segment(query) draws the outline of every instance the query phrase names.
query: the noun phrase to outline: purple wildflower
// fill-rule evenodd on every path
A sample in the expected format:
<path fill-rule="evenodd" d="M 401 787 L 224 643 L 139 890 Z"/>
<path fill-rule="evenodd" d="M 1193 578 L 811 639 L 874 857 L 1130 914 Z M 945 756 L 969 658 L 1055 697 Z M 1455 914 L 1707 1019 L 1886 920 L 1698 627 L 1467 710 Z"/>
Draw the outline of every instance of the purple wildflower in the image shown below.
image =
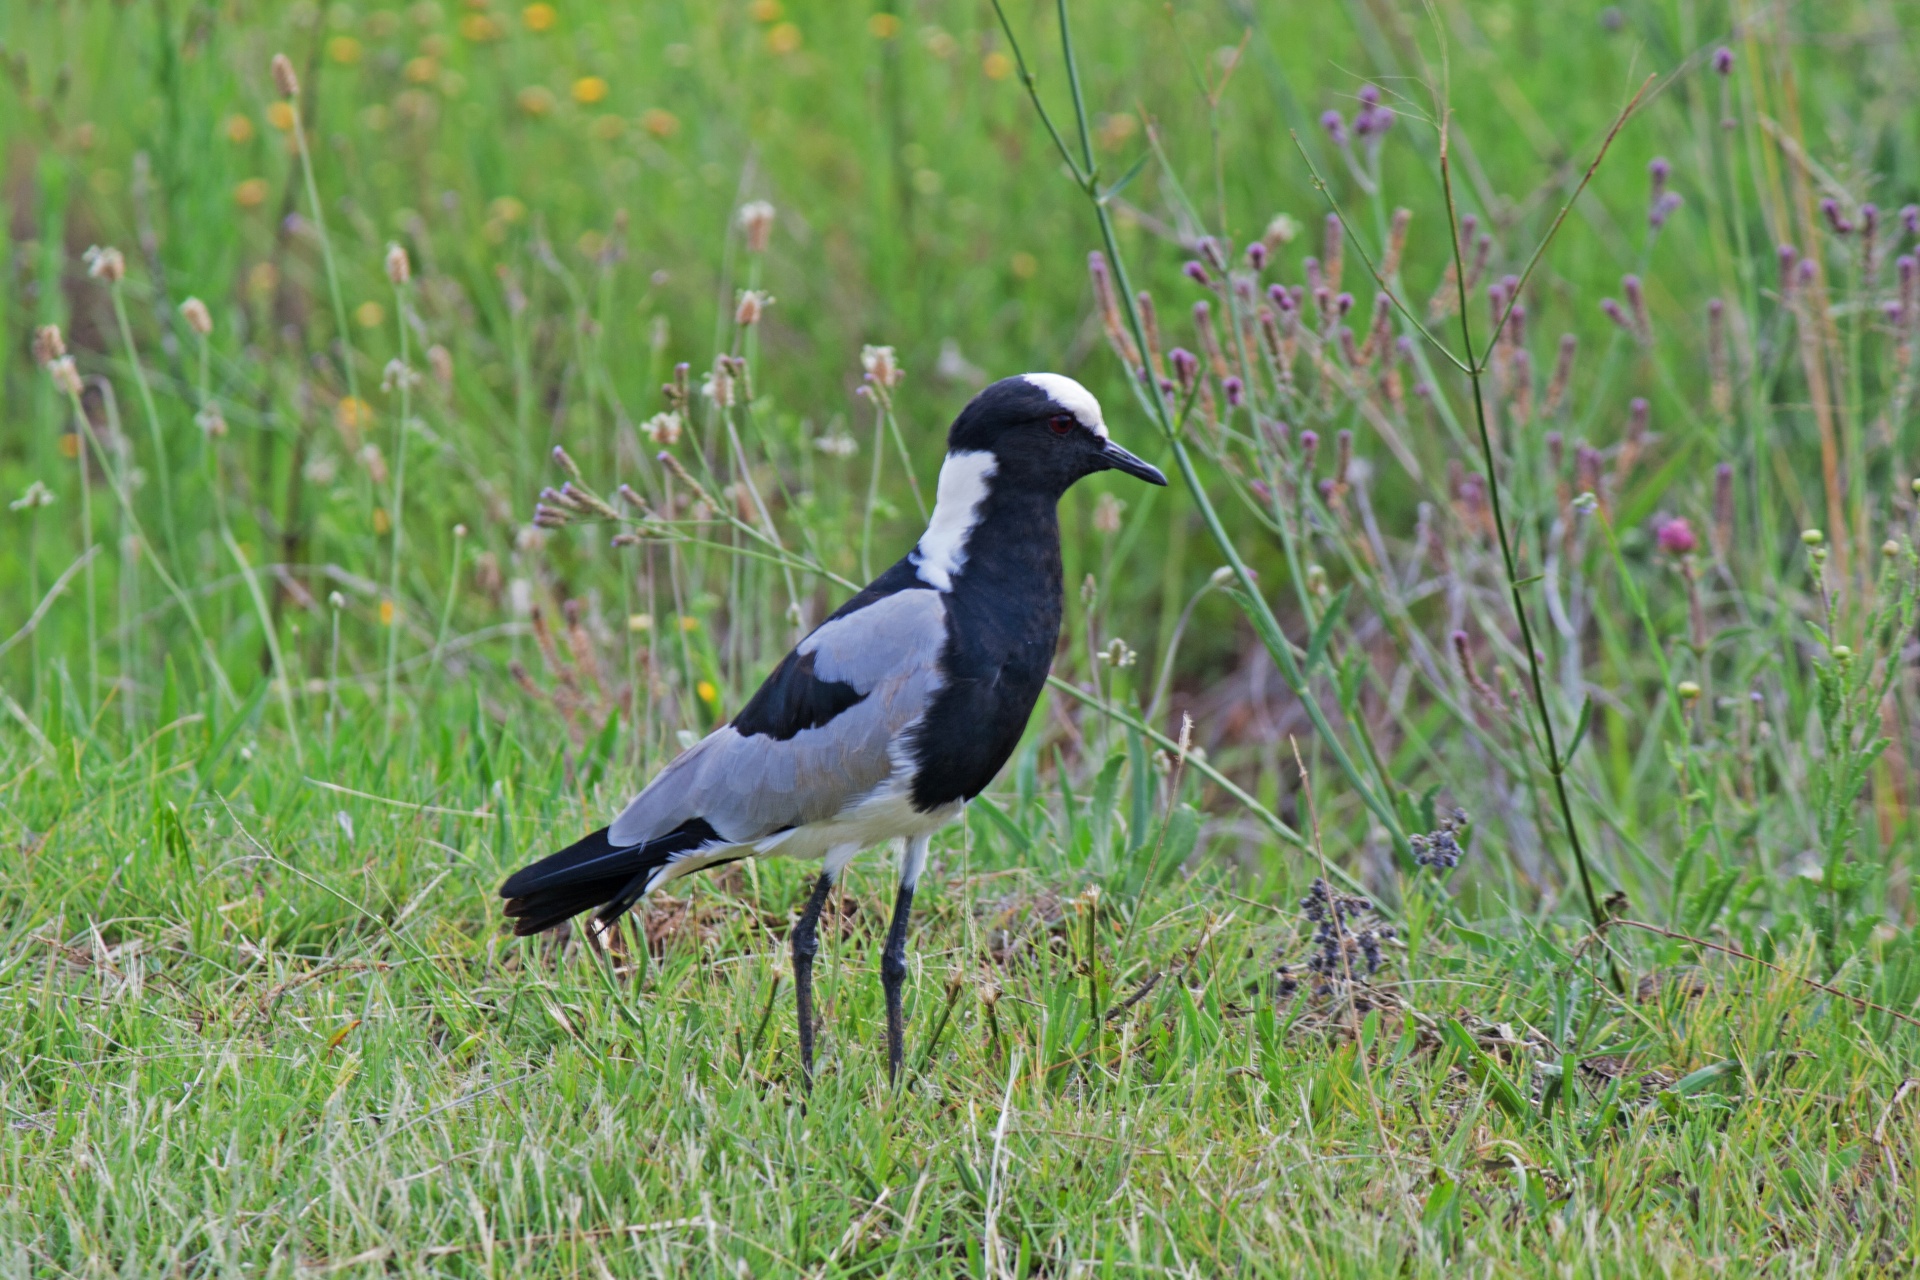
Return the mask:
<path fill-rule="evenodd" d="M 1697 548 L 1697 537 L 1687 520 L 1681 516 L 1660 523 L 1656 535 L 1661 550 L 1676 557 L 1688 555 Z"/>
<path fill-rule="evenodd" d="M 1660 230 L 1684 201 L 1678 192 L 1665 191 L 1654 200 L 1649 210 L 1649 224 L 1652 229 Z"/>
<path fill-rule="evenodd" d="M 1336 146 L 1344 147 L 1348 145 L 1348 137 L 1344 118 L 1338 110 L 1329 109 L 1320 116 L 1320 123 Z"/>
<path fill-rule="evenodd" d="M 1712 67 L 1715 72 L 1724 77 L 1730 75 L 1733 65 L 1733 53 L 1729 47 L 1721 46 L 1715 50 L 1712 56 Z"/>
<path fill-rule="evenodd" d="M 1176 347 L 1169 353 L 1168 360 L 1181 389 L 1185 391 L 1190 390 L 1195 384 L 1199 366 L 1198 358 L 1191 352 L 1183 348 Z"/>

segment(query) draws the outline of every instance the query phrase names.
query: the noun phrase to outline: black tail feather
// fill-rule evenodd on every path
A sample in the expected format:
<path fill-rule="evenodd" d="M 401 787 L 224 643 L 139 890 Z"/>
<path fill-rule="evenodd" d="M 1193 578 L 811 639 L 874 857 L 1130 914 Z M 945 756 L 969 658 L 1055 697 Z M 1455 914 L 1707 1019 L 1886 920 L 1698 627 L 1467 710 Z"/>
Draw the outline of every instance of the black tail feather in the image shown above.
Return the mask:
<path fill-rule="evenodd" d="M 514 921 L 514 934 L 523 936 L 542 932 L 584 911 L 604 905 L 613 909 L 601 915 L 610 920 L 632 905 L 650 873 L 682 855 L 721 841 L 717 833 L 703 819 L 693 819 L 654 841 L 623 847 L 612 844 L 607 827 L 518 871 L 502 885 L 499 892 L 506 901 L 505 914 Z"/>

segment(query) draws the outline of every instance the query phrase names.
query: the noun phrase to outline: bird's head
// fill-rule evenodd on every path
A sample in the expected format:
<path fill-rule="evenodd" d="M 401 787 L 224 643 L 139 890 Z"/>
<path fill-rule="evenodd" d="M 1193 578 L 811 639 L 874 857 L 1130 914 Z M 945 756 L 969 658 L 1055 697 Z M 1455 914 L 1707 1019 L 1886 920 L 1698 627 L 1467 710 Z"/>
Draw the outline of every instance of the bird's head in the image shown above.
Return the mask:
<path fill-rule="evenodd" d="M 1105 470 L 1117 470 L 1159 486 L 1168 483 L 1159 470 L 1110 440 L 1097 399 L 1076 380 L 1053 373 L 1031 373 L 999 380 L 976 395 L 955 419 L 948 436 L 949 455 L 984 453 L 994 455 L 994 486 L 1027 486 L 1059 495 L 1084 476 Z"/>

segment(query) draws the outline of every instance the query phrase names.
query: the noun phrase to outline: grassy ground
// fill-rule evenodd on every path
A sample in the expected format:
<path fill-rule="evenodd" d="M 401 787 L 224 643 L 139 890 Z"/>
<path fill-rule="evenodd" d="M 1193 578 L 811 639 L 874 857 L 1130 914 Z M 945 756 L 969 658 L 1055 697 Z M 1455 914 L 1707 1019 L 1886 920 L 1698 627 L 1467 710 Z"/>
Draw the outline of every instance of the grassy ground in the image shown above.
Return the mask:
<path fill-rule="evenodd" d="M 1916 1114 L 1914 348 L 1920 337 L 1920 74 L 1897 6 L 1607 8 L 1103 4 L 1075 10 L 1077 104 L 1049 5 L 866 7 L 759 4 L 25 5 L 0 8 L 0 332 L 0 904 L 0 1267 L 8 1274 L 1622 1274 L 1911 1272 Z M 784 946 L 806 868 L 737 867 L 654 900 L 615 953 L 505 937 L 493 887 L 527 857 L 599 824 L 659 763 L 734 710 L 788 643 L 915 534 L 948 417 L 984 379 L 1033 367 L 1072 372 L 1099 392 L 1119 438 L 1178 477 L 1166 493 L 1083 485 L 1065 504 L 1070 612 L 1052 690 L 1002 781 L 937 848 L 914 938 L 907 1087 L 886 1089 L 876 951 L 892 886 L 879 856 L 855 870 L 824 929 L 822 1077 L 802 1106 Z"/>

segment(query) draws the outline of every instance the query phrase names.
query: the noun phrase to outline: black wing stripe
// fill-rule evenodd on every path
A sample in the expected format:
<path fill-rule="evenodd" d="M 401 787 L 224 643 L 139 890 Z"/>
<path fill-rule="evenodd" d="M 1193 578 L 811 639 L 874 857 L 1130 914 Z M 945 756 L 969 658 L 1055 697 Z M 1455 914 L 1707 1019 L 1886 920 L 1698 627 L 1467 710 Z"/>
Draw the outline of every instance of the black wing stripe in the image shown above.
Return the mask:
<path fill-rule="evenodd" d="M 844 681 L 822 679 L 816 672 L 817 652 L 790 652 L 731 723 L 743 737 L 763 735 L 783 742 L 805 730 L 823 727 L 868 696 Z"/>

